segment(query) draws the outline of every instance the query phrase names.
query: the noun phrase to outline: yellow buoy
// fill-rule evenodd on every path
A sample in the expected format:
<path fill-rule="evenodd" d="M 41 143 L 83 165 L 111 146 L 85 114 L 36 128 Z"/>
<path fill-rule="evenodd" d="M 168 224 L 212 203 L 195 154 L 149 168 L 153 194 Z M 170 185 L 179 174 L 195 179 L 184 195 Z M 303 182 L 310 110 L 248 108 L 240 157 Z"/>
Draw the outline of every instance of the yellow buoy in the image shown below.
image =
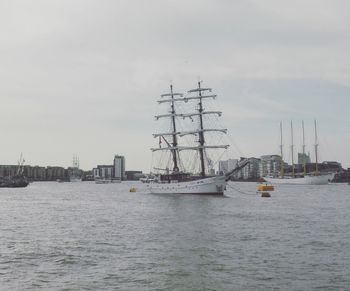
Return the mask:
<path fill-rule="evenodd" d="M 274 191 L 274 186 L 272 185 L 263 184 L 259 184 L 257 187 L 257 190 L 261 192 L 266 191 Z"/>
<path fill-rule="evenodd" d="M 136 192 L 136 188 L 135 187 L 131 187 L 130 190 L 130 192 Z"/>

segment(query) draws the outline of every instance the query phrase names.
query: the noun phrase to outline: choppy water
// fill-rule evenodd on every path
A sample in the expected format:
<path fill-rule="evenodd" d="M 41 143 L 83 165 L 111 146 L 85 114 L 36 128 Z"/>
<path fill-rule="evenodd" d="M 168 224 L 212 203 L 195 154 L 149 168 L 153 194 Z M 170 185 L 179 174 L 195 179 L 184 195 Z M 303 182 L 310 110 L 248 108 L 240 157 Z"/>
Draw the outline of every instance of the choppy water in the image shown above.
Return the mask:
<path fill-rule="evenodd" d="M 308 186 L 279 186 L 270 198 L 242 194 L 229 189 L 225 198 L 185 195 L 147 195 L 144 184 L 135 184 L 139 192 L 129 193 L 130 183 L 99 185 L 87 183 L 34 183 L 23 189 L 0 189 L 0 290 L 345 290 L 350 288 L 350 185 Z M 233 186 L 254 195 L 256 185 L 252 183 L 240 183 Z"/>

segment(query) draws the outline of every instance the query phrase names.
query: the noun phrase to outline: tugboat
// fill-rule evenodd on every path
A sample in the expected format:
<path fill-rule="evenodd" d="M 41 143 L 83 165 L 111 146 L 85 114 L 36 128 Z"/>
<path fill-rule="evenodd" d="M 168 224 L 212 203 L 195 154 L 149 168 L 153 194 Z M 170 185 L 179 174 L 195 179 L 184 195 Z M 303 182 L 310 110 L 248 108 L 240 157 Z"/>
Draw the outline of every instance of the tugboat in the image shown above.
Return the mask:
<path fill-rule="evenodd" d="M 26 187 L 30 184 L 29 183 L 27 179 L 23 174 L 24 170 L 24 164 L 25 160 L 23 158 L 22 153 L 18 162 L 18 166 L 16 174 L 17 175 L 5 177 L 0 177 L 0 187 L 3 188 L 21 188 Z"/>

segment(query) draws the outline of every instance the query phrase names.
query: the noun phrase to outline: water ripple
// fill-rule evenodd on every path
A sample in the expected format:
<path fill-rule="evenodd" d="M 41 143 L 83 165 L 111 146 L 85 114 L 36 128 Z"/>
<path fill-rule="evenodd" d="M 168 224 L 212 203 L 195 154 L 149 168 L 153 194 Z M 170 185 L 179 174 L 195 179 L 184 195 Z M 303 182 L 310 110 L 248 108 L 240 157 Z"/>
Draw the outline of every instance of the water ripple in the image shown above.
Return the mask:
<path fill-rule="evenodd" d="M 33 183 L 28 188 L 11 191 L 0 190 L 0 290 L 346 290 L 350 284 L 350 215 L 350 198 L 347 185 L 332 187 L 298 187 L 298 191 L 289 186 L 279 186 L 270 199 L 263 199 L 256 195 L 244 196 L 229 189 L 226 200 L 210 197 L 171 195 L 149 195 L 144 185 L 136 184 L 139 191 L 131 195 L 129 191 L 131 184 L 99 185 L 88 183 Z M 245 192 L 255 192 L 255 183 L 242 183 L 235 187 Z"/>

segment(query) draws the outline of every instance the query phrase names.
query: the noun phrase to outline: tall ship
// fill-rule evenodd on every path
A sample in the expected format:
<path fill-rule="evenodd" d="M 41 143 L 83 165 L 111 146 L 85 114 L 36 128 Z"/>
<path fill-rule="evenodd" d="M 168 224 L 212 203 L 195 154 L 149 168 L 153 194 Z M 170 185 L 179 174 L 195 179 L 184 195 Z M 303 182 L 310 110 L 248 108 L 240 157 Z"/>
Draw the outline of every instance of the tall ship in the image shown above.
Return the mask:
<path fill-rule="evenodd" d="M 200 80 L 196 88 L 188 91 L 185 97 L 182 93 L 177 93 L 173 92 L 173 84 L 170 85 L 170 93 L 162 94 L 160 100 L 158 100 L 159 105 L 165 105 L 168 112 L 155 116 L 156 120 L 166 120 L 166 125 L 163 132 L 152 135 L 159 140 L 159 147 L 151 149 L 154 154 L 159 153 L 154 170 L 155 178 L 149 185 L 150 192 L 162 194 L 172 193 L 185 194 L 198 194 L 223 195 L 228 181 L 232 173 L 221 175 L 215 173 L 213 157 L 217 156 L 217 160 L 230 145 L 219 142 L 223 140 L 222 135 L 227 134 L 227 129 L 223 128 L 214 127 L 215 123 L 213 120 L 218 119 L 222 113 L 221 111 L 210 111 L 205 109 L 204 104 L 210 100 L 216 99 L 217 95 L 212 94 L 212 88 L 203 88 Z"/>
<path fill-rule="evenodd" d="M 81 172 L 79 168 L 79 159 L 77 155 L 75 153 L 73 156 L 73 165 L 71 169 L 70 170 L 69 177 L 69 181 L 72 182 L 80 182 L 82 181 Z"/>
<path fill-rule="evenodd" d="M 291 147 L 292 169 L 292 173 L 286 174 L 284 172 L 283 145 L 282 122 L 280 124 L 280 134 L 281 142 L 280 146 L 281 162 L 280 177 L 263 177 L 268 182 L 274 184 L 288 184 L 311 185 L 325 185 L 329 183 L 334 177 L 334 173 L 321 173 L 318 168 L 318 145 L 317 128 L 316 119 L 314 122 L 315 142 L 314 146 L 315 156 L 315 168 L 313 172 L 306 172 L 306 162 L 304 158 L 303 163 L 303 172 L 299 173 L 295 172 L 294 155 L 294 145 L 293 128 L 293 124 L 291 120 Z M 302 139 L 303 137 L 302 154 L 305 158 L 305 143 L 304 122 L 302 122 Z"/>

